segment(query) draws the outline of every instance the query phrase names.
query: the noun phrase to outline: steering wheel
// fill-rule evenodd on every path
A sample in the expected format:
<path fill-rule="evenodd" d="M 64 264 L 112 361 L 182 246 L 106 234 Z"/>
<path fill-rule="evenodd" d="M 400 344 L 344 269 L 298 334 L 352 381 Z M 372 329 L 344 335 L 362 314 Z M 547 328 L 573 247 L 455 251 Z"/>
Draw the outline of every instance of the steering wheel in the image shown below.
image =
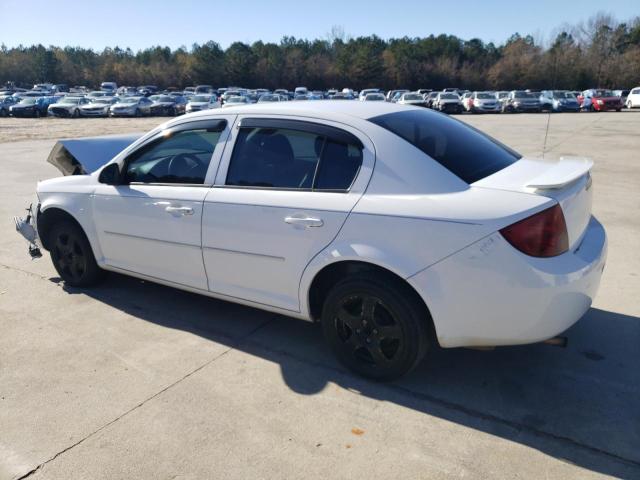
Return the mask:
<path fill-rule="evenodd" d="M 169 161 L 167 175 L 171 177 L 187 176 L 188 173 L 201 166 L 201 162 L 195 154 L 189 153 L 180 153 L 173 156 Z"/>

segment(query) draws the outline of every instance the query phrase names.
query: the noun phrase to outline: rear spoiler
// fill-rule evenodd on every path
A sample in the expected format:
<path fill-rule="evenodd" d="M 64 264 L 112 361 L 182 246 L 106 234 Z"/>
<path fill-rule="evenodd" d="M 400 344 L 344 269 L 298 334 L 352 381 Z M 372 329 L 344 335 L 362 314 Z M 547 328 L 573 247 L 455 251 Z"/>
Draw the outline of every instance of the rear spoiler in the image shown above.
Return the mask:
<path fill-rule="evenodd" d="M 65 176 L 72 175 L 90 174 L 106 164 L 119 153 L 143 135 L 137 134 L 117 135 L 59 140 L 54 146 L 46 161 L 59 169 Z"/>
<path fill-rule="evenodd" d="M 592 169 L 593 165 L 593 161 L 587 158 L 581 157 L 560 157 L 560 161 L 553 166 L 534 178 L 526 184 L 526 187 L 538 189 L 558 189 L 563 187 L 582 177 Z"/>

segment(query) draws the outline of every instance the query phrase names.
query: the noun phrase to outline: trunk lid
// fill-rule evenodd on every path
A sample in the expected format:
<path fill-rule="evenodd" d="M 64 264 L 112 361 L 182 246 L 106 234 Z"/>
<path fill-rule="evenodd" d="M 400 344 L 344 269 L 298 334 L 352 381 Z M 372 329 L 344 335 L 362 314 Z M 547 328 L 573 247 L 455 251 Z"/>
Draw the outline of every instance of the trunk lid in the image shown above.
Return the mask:
<path fill-rule="evenodd" d="M 580 240 L 591 218 L 592 200 L 591 176 L 590 171 L 593 165 L 591 160 L 581 157 L 562 157 L 558 160 L 551 160 L 523 158 L 508 167 L 474 183 L 474 187 L 488 188 L 541 195 L 555 199 L 560 205 L 563 211 L 568 232 L 570 250 L 573 249 Z"/>

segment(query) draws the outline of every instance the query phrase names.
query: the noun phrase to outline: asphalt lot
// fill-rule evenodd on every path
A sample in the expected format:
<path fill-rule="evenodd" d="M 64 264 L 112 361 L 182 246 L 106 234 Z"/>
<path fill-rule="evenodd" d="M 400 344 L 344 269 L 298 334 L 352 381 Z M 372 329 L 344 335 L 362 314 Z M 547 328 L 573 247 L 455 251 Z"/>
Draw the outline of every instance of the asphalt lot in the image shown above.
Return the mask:
<path fill-rule="evenodd" d="M 459 349 L 433 351 L 419 369 L 395 384 L 376 384 L 354 377 L 335 362 L 315 325 L 117 275 L 95 290 L 64 288 L 48 258 L 29 261 L 25 243 L 13 230 L 12 215 L 20 214 L 33 198 L 36 180 L 59 175 L 45 160 L 56 136 L 94 136 L 109 122 L 47 119 L 30 121 L 0 119 L 0 138 L 20 140 L 0 144 L 0 457 L 0 478 L 84 479 L 323 478 L 594 478 L 605 476 L 640 479 L 640 135 L 640 111 L 616 113 L 470 116 L 459 117 L 527 155 L 542 155 L 549 120 L 546 156 L 585 155 L 594 158 L 594 212 L 609 231 L 609 257 L 599 294 L 591 310 L 568 332 L 569 346 L 565 349 L 541 345 L 501 348 L 490 352 Z M 163 119 L 121 119 L 108 133 L 146 130 Z"/>

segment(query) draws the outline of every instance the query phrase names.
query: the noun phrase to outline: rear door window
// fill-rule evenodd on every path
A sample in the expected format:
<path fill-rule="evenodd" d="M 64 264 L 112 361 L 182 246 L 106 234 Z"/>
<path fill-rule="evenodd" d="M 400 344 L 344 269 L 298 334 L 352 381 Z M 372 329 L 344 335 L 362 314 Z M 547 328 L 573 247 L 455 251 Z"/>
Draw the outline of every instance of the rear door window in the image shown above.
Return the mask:
<path fill-rule="evenodd" d="M 521 155 L 480 131 L 448 116 L 427 110 L 408 110 L 404 112 L 391 113 L 368 119 L 373 123 L 392 132 L 410 143 L 432 158 L 468 184 L 473 183 L 505 168 L 520 159 Z"/>
<path fill-rule="evenodd" d="M 248 120 L 243 122 L 238 134 L 227 174 L 226 185 L 246 187 L 310 190 L 348 191 L 360 168 L 362 161 L 362 145 L 351 135 L 325 126 L 293 121 Z"/>

